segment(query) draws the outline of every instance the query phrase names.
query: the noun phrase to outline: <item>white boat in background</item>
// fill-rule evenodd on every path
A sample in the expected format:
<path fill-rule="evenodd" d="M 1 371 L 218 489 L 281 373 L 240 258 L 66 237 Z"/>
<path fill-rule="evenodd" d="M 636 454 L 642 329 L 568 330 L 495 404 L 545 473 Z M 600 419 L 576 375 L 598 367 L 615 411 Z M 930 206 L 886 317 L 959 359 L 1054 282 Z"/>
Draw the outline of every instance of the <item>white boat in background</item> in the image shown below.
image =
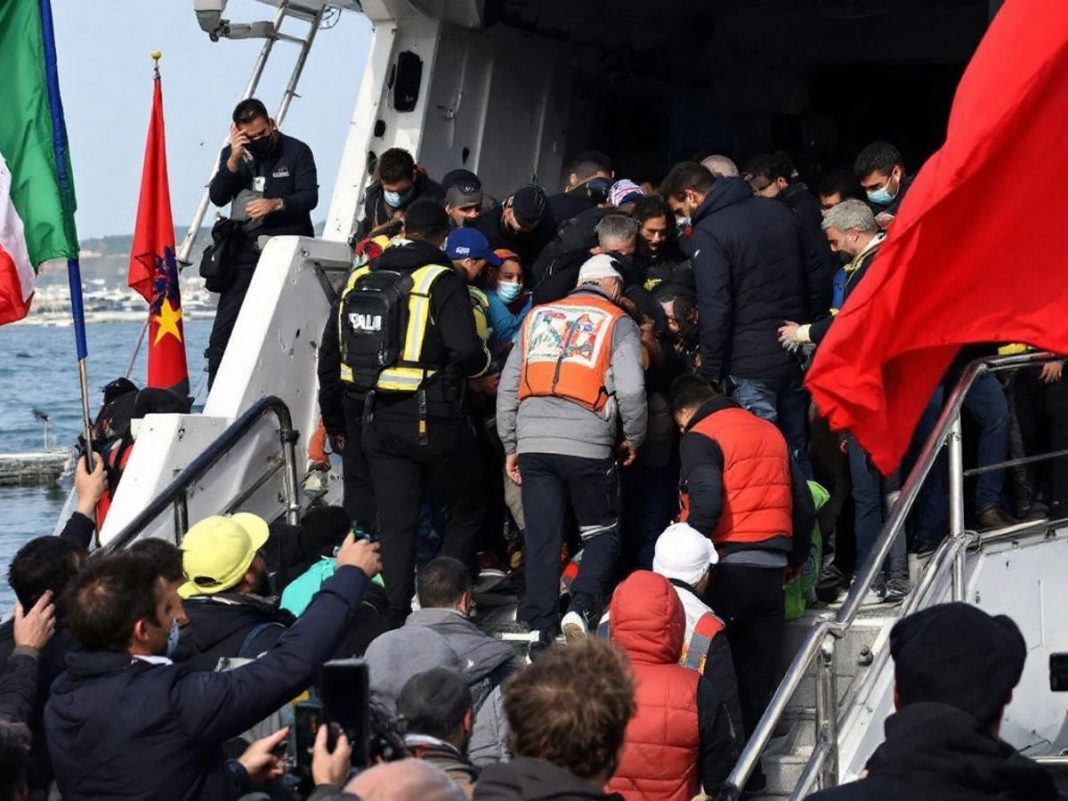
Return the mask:
<path fill-rule="evenodd" d="M 99 538 L 111 548 L 151 535 L 178 541 L 190 521 L 238 508 L 295 522 L 310 500 L 300 492 L 307 441 L 318 420 L 316 366 L 318 340 L 336 288 L 349 270 L 349 244 L 376 155 L 395 145 L 409 149 L 433 176 L 463 165 L 479 174 L 488 193 L 501 198 L 528 180 L 556 188 L 568 155 L 592 146 L 611 151 L 628 164 L 644 164 L 650 178 L 701 143 L 693 129 L 727 124 L 764 145 L 778 120 L 793 119 L 808 142 L 824 138 L 829 116 L 806 93 L 856 86 L 855 66 L 908 62 L 918 71 L 910 89 L 931 83 L 931 63 L 963 62 L 997 4 L 960 2 L 721 2 L 536 0 L 271 0 L 273 20 L 239 24 L 225 19 L 225 0 L 193 0 L 198 22 L 215 38 L 263 37 L 264 47 L 249 86 L 261 99 L 271 94 L 257 87 L 264 61 L 287 40 L 298 47 L 297 63 L 280 105 L 280 118 L 294 95 L 303 62 L 325 17 L 362 12 L 374 26 L 368 64 L 336 64 L 338 82 L 361 81 L 322 239 L 275 237 L 265 247 L 212 390 L 196 414 L 147 415 Z M 959 413 L 962 383 L 883 532 L 881 554 L 902 530 L 917 488 L 943 447 L 951 454 L 952 536 L 929 563 L 905 610 L 955 598 L 1016 618 L 1031 648 L 1026 671 L 1006 715 L 1001 735 L 1030 756 L 1057 756 L 1068 744 L 1066 697 L 1050 693 L 1045 671 L 1050 653 L 1068 650 L 1068 629 L 1059 618 L 1068 605 L 1068 529 L 1063 521 L 1040 521 L 980 536 L 964 532 Z M 882 722 L 892 707 L 892 668 L 886 639 L 899 610 L 859 613 L 859 598 L 852 596 L 838 613 L 811 615 L 793 629 L 795 662 L 732 780 L 742 784 L 762 751 L 769 795 L 803 795 L 810 787 L 854 779 L 882 736 Z M 1043 357 L 1016 357 L 971 369 L 963 383 L 987 369 L 1017 369 Z M 844 34 L 870 16 L 872 35 L 857 41 Z M 125 299 L 105 292 L 99 301 L 123 306 Z M 889 31 L 911 42 L 907 57 Z M 179 256 L 191 260 L 193 239 L 187 239 Z M 813 79 L 818 53 L 827 76 Z M 193 237 L 202 220 L 206 201 L 192 227 Z M 837 47 L 822 51 L 829 35 Z M 341 494 L 334 479 L 329 498 Z"/>

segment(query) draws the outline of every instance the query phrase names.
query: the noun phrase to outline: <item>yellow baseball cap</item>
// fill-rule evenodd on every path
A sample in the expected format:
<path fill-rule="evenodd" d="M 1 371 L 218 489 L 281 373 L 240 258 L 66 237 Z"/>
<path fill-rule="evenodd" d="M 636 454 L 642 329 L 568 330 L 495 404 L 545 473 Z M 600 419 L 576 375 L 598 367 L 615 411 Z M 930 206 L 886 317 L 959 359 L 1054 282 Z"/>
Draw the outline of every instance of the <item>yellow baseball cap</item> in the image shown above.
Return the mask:
<path fill-rule="evenodd" d="M 237 585 L 251 566 L 259 549 L 268 541 L 269 529 L 265 520 L 251 513 L 238 513 L 228 516 L 217 515 L 204 518 L 191 527 L 182 540 L 183 566 L 188 581 L 179 588 L 179 595 L 183 598 L 221 593 Z"/>

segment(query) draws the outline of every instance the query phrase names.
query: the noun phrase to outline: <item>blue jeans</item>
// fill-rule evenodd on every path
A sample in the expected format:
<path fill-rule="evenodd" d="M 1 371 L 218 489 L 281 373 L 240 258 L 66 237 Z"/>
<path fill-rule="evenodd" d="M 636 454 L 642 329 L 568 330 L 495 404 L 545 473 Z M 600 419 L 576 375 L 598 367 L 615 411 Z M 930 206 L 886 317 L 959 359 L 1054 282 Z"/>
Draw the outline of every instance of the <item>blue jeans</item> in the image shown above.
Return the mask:
<path fill-rule="evenodd" d="M 947 489 L 946 458 L 944 452 L 939 457 L 920 490 L 910 517 L 913 551 L 923 551 L 937 547 L 947 535 L 949 507 Z M 933 432 L 942 409 L 944 397 L 943 387 L 939 386 L 935 390 L 924 411 L 914 433 L 910 449 L 903 464 L 902 476 L 903 480 L 912 469 L 924 445 Z"/>
<path fill-rule="evenodd" d="M 748 411 L 777 425 L 787 442 L 791 455 L 796 461 L 806 479 L 813 480 L 814 475 L 807 451 L 807 424 L 809 404 L 809 394 L 803 389 L 800 377 L 780 380 L 749 379 L 731 376 L 730 380 L 734 385 L 732 396 L 737 403 Z"/>
<path fill-rule="evenodd" d="M 978 377 L 964 398 L 964 407 L 980 426 L 978 449 L 978 466 L 982 467 L 1003 462 L 1008 458 L 1009 411 L 1003 388 L 995 374 L 985 373 Z M 1005 470 L 997 470 L 979 475 L 977 480 L 975 496 L 975 508 L 977 513 L 997 505 L 1001 498 Z"/>
<path fill-rule="evenodd" d="M 862 569 L 876 543 L 884 523 L 883 504 L 883 479 L 861 447 L 850 435 L 848 439 L 848 455 L 852 482 L 855 513 L 856 564 L 858 572 Z M 880 572 L 877 576 L 876 584 L 886 579 L 908 579 L 908 569 L 905 537 L 902 533 L 896 539 Z"/>

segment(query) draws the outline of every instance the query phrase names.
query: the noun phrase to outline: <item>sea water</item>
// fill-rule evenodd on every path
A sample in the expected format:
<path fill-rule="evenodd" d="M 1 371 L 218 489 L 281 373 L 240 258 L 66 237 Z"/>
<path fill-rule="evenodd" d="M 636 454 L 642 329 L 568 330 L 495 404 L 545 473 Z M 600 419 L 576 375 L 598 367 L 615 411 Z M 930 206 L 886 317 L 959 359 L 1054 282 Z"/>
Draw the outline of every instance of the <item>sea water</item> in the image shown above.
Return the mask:
<path fill-rule="evenodd" d="M 81 403 L 73 327 L 21 323 L 0 328 L 0 453 L 36 451 L 42 449 L 42 425 L 33 415 L 34 408 L 50 416 L 51 440 L 53 447 L 72 447 L 82 428 Z M 53 531 L 71 486 L 71 476 L 64 476 L 57 485 L 0 486 L 0 619 L 9 616 L 14 600 L 7 583 L 8 566 L 15 552 L 27 539 Z M 87 325 L 88 367 L 91 413 L 95 416 L 102 402 L 102 388 L 111 381 L 125 375 L 144 324 L 141 320 L 91 323 Z M 190 319 L 183 322 L 192 391 L 196 392 L 206 381 L 204 351 L 212 323 L 211 319 Z M 144 386 L 147 343 L 143 343 L 129 378 L 139 386 Z"/>

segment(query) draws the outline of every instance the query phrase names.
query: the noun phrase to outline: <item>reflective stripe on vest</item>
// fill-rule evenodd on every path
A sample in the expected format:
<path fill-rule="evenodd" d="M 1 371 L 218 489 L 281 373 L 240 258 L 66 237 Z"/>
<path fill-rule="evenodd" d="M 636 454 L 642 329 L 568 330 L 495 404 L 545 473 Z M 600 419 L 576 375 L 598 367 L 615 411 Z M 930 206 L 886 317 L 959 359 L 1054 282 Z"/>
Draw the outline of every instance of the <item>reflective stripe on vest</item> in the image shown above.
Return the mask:
<path fill-rule="evenodd" d="M 689 430 L 686 435 L 701 435 L 716 441 L 724 457 L 722 512 L 711 538 L 718 549 L 727 544 L 756 543 L 792 535 L 792 486 L 788 450 L 784 437 L 775 425 L 742 409 L 732 407 L 709 414 Z M 680 498 L 682 510 L 680 521 L 688 520 L 691 503 L 685 491 Z"/>
<path fill-rule="evenodd" d="M 693 669 L 703 674 L 709 649 L 713 640 L 725 627 L 725 623 L 717 615 L 710 613 L 705 613 L 699 618 L 692 634 L 685 646 L 680 663 L 685 667 Z"/>
<path fill-rule="evenodd" d="M 558 397 L 575 402 L 592 411 L 600 411 L 607 403 L 609 394 L 605 385 L 607 372 L 610 364 L 614 327 L 624 313 L 620 307 L 595 293 L 581 292 L 555 302 L 536 307 L 529 313 L 523 327 L 520 344 L 523 357 L 518 398 L 520 402 L 529 397 Z"/>
<path fill-rule="evenodd" d="M 420 365 L 422 350 L 430 319 L 430 292 L 436 280 L 451 270 L 447 267 L 433 264 L 415 270 L 412 274 L 413 286 L 409 294 L 408 319 L 404 346 L 398 365 L 382 370 L 376 385 L 378 389 L 389 391 L 412 392 L 417 391 L 424 381 L 434 375 L 437 370 Z M 371 272 L 369 267 L 363 267 L 353 271 L 346 284 L 342 297 L 352 290 L 360 279 Z M 341 368 L 341 381 L 351 383 L 353 379 L 351 368 L 342 361 Z M 339 336 L 344 337 L 343 332 L 339 315 Z"/>

